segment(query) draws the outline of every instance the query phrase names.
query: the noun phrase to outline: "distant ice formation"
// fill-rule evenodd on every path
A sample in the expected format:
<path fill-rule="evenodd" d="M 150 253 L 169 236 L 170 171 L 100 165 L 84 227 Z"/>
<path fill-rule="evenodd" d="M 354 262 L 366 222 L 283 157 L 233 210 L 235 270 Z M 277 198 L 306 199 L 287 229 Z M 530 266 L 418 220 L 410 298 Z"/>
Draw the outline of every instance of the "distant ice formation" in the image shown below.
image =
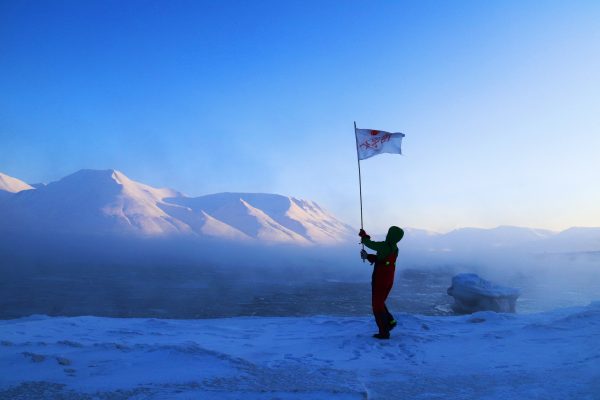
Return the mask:
<path fill-rule="evenodd" d="M 448 288 L 447 293 L 454 298 L 453 310 L 458 313 L 464 314 L 468 314 L 480 311 L 486 311 L 505 312 L 512 313 L 516 312 L 516 301 L 520 294 L 518 289 L 500 286 L 484 279 L 475 274 L 465 273 L 454 276 L 452 280 L 452 286 Z"/>

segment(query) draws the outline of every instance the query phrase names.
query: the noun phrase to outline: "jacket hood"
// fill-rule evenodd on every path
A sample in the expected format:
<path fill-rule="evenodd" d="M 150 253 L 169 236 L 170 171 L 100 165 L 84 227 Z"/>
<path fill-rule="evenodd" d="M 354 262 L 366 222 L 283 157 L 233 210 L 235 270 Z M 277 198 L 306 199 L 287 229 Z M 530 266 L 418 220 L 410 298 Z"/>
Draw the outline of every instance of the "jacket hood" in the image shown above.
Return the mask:
<path fill-rule="evenodd" d="M 395 244 L 399 242 L 403 237 L 404 235 L 404 231 L 400 228 L 396 226 L 393 226 L 389 228 L 385 241 L 387 241 L 386 242 Z"/>

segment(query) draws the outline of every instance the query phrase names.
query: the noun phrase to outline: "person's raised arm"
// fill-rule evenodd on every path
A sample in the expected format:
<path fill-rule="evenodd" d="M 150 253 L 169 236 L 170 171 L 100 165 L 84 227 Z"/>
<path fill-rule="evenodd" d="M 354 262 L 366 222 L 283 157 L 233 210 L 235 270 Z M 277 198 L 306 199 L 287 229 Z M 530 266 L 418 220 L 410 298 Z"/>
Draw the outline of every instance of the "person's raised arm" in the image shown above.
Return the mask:
<path fill-rule="evenodd" d="M 361 238 L 361 243 L 365 245 L 367 247 L 375 251 L 380 252 L 380 251 L 385 249 L 386 245 L 384 241 L 379 242 L 373 241 L 371 239 L 369 235 L 362 229 L 359 231 L 359 235 Z"/>

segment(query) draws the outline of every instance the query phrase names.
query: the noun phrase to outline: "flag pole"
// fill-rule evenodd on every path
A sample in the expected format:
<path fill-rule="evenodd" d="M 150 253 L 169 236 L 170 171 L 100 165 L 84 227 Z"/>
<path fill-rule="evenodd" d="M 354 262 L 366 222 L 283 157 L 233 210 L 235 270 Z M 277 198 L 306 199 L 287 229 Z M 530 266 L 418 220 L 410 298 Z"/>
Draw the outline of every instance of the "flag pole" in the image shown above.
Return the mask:
<path fill-rule="evenodd" d="M 360 206 L 361 226 L 361 230 L 364 229 L 363 222 L 363 214 L 362 193 L 361 171 L 359 152 L 358 145 L 358 139 L 356 133 L 356 123 L 354 120 L 354 129 L 356 145 L 357 157 L 358 166 L 359 186 Z M 362 244 L 362 237 L 361 240 L 362 250 L 364 250 L 364 244 Z M 364 258 L 363 260 L 362 259 L 363 263 L 365 262 Z"/>
<path fill-rule="evenodd" d="M 358 141 L 356 133 L 356 123 L 354 120 L 354 129 L 356 145 L 357 157 L 358 165 L 359 187 L 360 205 L 361 225 L 361 229 L 364 229 L 363 222 L 363 212 L 362 197 L 362 193 L 361 172 L 361 168 L 359 154 L 358 145 Z"/>

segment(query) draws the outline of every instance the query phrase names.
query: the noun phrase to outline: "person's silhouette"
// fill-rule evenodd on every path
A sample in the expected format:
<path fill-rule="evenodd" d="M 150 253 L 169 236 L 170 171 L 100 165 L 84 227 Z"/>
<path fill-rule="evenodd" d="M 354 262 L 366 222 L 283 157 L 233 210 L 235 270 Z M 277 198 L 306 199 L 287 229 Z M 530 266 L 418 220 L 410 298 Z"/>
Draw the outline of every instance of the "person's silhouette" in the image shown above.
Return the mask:
<path fill-rule="evenodd" d="M 391 330 L 395 327 L 397 323 L 392 315 L 387 308 L 385 302 L 393 286 L 395 270 L 395 264 L 398 254 L 398 250 L 397 243 L 404 237 L 404 232 L 400 227 L 392 226 L 389 229 L 385 240 L 380 242 L 372 241 L 367 233 L 362 228 L 360 231 L 361 243 L 365 246 L 375 251 L 377 254 L 369 254 L 363 249 L 361 252 L 361 258 L 366 259 L 372 264 L 374 264 L 372 278 L 372 307 L 375 320 L 379 329 L 379 333 L 372 335 L 378 339 L 389 339 Z"/>

